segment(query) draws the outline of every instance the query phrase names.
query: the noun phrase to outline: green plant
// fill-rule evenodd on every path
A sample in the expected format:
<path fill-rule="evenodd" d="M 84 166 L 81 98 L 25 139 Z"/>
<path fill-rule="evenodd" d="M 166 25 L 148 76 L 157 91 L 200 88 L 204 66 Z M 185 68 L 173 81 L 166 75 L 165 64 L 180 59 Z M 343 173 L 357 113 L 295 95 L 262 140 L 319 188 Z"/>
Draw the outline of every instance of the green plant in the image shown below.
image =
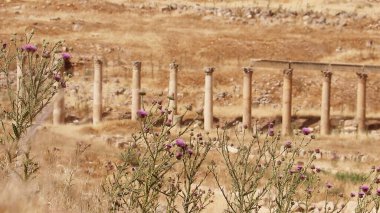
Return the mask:
<path fill-rule="evenodd" d="M 0 72 L 5 78 L 7 100 L 2 110 L 6 116 L 0 120 L 2 127 L 3 133 L 0 140 L 1 148 L 1 159 L 3 159 L 2 170 L 6 174 L 15 174 L 25 181 L 30 179 L 38 170 L 38 165 L 30 156 L 30 149 L 28 141 L 35 127 L 32 126 L 38 114 L 48 105 L 59 88 L 65 87 L 66 83 L 61 69 L 64 61 L 69 59 L 57 55 L 58 50 L 62 45 L 62 41 L 51 45 L 47 40 L 42 42 L 41 49 L 32 43 L 33 32 L 24 36 L 20 36 L 14 35 L 9 44 L 4 42 L 0 48 Z M 13 68 L 16 64 L 17 73 Z M 24 43 L 21 47 L 20 43 Z"/>

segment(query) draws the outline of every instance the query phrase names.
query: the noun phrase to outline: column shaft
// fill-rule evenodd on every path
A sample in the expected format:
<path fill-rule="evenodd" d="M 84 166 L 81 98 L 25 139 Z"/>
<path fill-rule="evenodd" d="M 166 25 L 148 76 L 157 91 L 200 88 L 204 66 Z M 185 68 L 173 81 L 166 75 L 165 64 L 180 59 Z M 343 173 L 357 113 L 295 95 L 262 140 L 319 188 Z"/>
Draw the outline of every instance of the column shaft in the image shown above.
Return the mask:
<path fill-rule="evenodd" d="M 291 120 L 292 98 L 292 74 L 293 70 L 290 68 L 283 70 L 283 87 L 282 108 L 282 135 L 292 135 Z"/>
<path fill-rule="evenodd" d="M 332 72 L 328 70 L 326 71 L 322 71 L 323 78 L 322 87 L 322 92 L 321 109 L 320 134 L 322 135 L 326 135 L 330 134 L 330 106 L 331 86 L 331 82 Z"/>
<path fill-rule="evenodd" d="M 366 83 L 368 75 L 366 73 L 360 72 L 357 73 L 358 78 L 357 97 L 357 109 L 356 116 L 358 127 L 358 132 L 359 134 L 363 134 L 366 133 L 366 87 Z"/>
<path fill-rule="evenodd" d="M 244 73 L 243 84 L 243 117 L 242 121 L 244 126 L 248 128 L 246 129 L 252 130 L 252 124 L 251 120 L 252 114 L 252 109 L 251 111 L 252 105 L 252 68 L 243 68 Z"/>
<path fill-rule="evenodd" d="M 134 63 L 133 61 L 132 76 L 132 98 L 131 115 L 131 119 L 133 120 L 137 120 L 137 112 L 141 107 L 141 97 L 139 93 L 140 93 L 141 85 L 141 62 L 137 61 L 135 61 Z"/>
<path fill-rule="evenodd" d="M 172 112 L 170 115 L 170 119 L 174 120 L 173 119 L 174 115 L 177 115 L 178 111 L 177 110 L 177 102 L 178 104 L 177 97 L 177 80 L 178 64 L 177 64 L 174 62 L 169 65 L 169 89 L 168 94 L 171 98 L 169 102 L 169 110 L 173 111 Z"/>
<path fill-rule="evenodd" d="M 97 124 L 101 121 L 102 117 L 102 62 L 100 59 L 96 58 L 94 60 L 94 79 L 93 98 L 93 124 Z"/>
<path fill-rule="evenodd" d="M 206 76 L 205 74 L 205 93 L 204 112 L 204 130 L 206 131 L 210 131 L 213 127 L 213 74 L 212 76 L 214 69 L 215 68 L 209 67 L 205 69 Z"/>

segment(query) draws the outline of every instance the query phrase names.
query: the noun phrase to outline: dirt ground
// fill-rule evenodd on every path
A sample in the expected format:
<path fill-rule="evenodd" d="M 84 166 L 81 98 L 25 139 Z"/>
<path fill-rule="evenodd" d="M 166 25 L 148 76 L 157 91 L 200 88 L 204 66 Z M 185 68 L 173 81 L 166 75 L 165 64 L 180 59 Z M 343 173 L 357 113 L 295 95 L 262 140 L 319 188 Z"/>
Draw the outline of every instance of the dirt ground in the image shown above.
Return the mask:
<path fill-rule="evenodd" d="M 242 67 L 249 65 L 254 58 L 380 65 L 380 2 L 375 0 L 315 0 L 311 1 L 295 0 L 253 0 L 249 1 L 217 0 L 170 1 L 74 0 L 1 0 L 0 5 L 0 40 L 7 41 L 14 32 L 20 34 L 35 30 L 34 43 L 41 44 L 42 38 L 53 41 L 64 40 L 75 64 L 74 77 L 69 81 L 66 95 L 67 126 L 53 127 L 47 119 L 32 141 L 33 153 L 41 163 L 42 167 L 36 184 L 27 188 L 41 196 L 32 199 L 27 195 L 21 197 L 27 205 L 19 205 L 18 212 L 77 212 L 81 211 L 102 212 L 103 206 L 99 205 L 88 208 L 89 204 L 100 198 L 88 192 L 97 188 L 107 172 L 108 162 L 116 161 L 121 150 L 105 141 L 115 136 L 127 138 L 133 132 L 137 130 L 136 123 L 129 121 L 131 94 L 131 61 L 138 60 L 143 63 L 142 86 L 147 93 L 147 103 L 161 92 L 166 93 L 168 82 L 168 64 L 174 60 L 180 65 L 179 82 L 179 98 L 180 108 L 190 103 L 199 109 L 202 105 L 204 77 L 203 68 L 207 66 L 215 66 L 215 115 L 221 122 L 239 119 L 241 102 Z M 332 83 L 332 123 L 334 128 L 333 137 L 319 138 L 312 144 L 311 149 L 318 147 L 325 151 L 328 157 L 319 160 L 333 180 L 336 171 L 364 171 L 380 160 L 377 152 L 380 124 L 380 73 L 369 73 L 367 92 L 368 123 L 371 136 L 363 139 L 353 134 L 340 135 L 345 121 L 352 121 L 355 113 L 357 76 L 355 70 L 351 72 L 334 72 Z M 320 111 L 321 87 L 321 73 L 304 70 L 294 70 L 293 108 L 295 129 L 307 125 L 317 129 Z M 281 110 L 282 79 L 281 70 L 255 69 L 253 77 L 253 97 L 254 103 L 253 116 L 262 124 L 279 118 Z M 95 54 L 104 58 L 104 109 L 107 113 L 103 125 L 91 127 L 92 93 L 92 58 Z M 7 194 L 5 189 L 0 198 L 0 212 L 11 212 L 12 203 L 18 203 L 19 190 Z M 72 156 L 80 143 L 92 144 L 78 162 L 73 162 Z M 69 192 L 67 182 L 73 178 L 75 189 Z M 349 183 L 341 183 L 348 190 L 353 187 Z M 214 206 L 224 206 L 223 202 L 219 199 Z M 213 208 L 215 212 L 221 212 L 220 208 Z M 76 119 L 80 125 L 71 124 Z M 37 210 L 30 210 L 31 206 Z"/>

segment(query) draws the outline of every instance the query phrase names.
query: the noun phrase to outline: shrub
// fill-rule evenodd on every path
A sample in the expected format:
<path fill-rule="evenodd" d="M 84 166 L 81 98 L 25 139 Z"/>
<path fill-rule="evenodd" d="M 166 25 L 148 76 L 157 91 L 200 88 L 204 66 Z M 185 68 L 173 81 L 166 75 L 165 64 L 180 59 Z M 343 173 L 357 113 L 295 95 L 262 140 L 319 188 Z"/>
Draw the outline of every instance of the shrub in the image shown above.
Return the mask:
<path fill-rule="evenodd" d="M 28 144 L 28 140 L 35 128 L 33 124 L 38 115 L 50 102 L 58 89 L 66 86 L 62 70 L 62 66 L 64 61 L 63 57 L 56 54 L 58 50 L 62 45 L 62 41 L 52 44 L 44 40 L 40 48 L 32 43 L 33 32 L 22 37 L 15 35 L 10 41 L 10 43 L 2 43 L 0 49 L 0 73 L 5 79 L 7 101 L 2 110 L 6 116 L 0 120 L 2 127 L 3 133 L 0 139 L 2 166 L 0 167 L 5 174 L 15 174 L 24 180 L 29 180 L 38 169 L 38 164 L 34 162 L 30 155 L 30 149 Z M 22 71 L 17 74 L 13 66 Z"/>

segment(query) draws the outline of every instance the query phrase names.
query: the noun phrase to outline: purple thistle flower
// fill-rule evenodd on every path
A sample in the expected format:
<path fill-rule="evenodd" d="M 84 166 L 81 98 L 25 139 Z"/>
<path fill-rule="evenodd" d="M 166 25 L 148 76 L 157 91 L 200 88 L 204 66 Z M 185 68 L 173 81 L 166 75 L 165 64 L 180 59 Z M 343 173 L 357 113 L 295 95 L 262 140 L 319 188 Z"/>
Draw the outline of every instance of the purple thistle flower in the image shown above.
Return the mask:
<path fill-rule="evenodd" d="M 34 53 L 36 50 L 37 52 L 37 47 L 35 45 L 31 44 L 26 44 L 22 47 L 22 51 L 23 49 L 24 51 Z"/>
<path fill-rule="evenodd" d="M 268 128 L 273 128 L 274 127 L 274 123 L 272 122 L 271 123 L 270 122 L 268 126 L 270 127 Z"/>
<path fill-rule="evenodd" d="M 165 123 L 166 126 L 170 127 L 172 124 L 172 120 L 170 119 L 168 119 Z"/>
<path fill-rule="evenodd" d="M 137 111 L 137 114 L 140 118 L 144 118 L 148 116 L 148 112 L 144 111 L 146 110 L 141 109 Z"/>
<path fill-rule="evenodd" d="M 363 198 L 365 195 L 365 193 L 363 192 L 359 192 L 358 195 L 359 198 Z"/>
<path fill-rule="evenodd" d="M 192 156 L 193 154 L 193 150 L 189 148 L 186 150 L 189 155 Z"/>
<path fill-rule="evenodd" d="M 182 152 L 178 152 L 176 155 L 176 159 L 178 160 L 182 160 L 181 159 L 183 155 L 183 153 Z"/>
<path fill-rule="evenodd" d="M 168 152 L 172 147 L 172 145 L 170 144 L 166 144 L 165 147 Z"/>
<path fill-rule="evenodd" d="M 308 135 L 312 132 L 310 128 L 304 127 L 303 129 L 302 127 L 302 132 L 304 135 Z"/>
<path fill-rule="evenodd" d="M 60 73 L 56 73 L 55 75 L 54 73 L 54 80 L 58 82 L 62 81 L 61 80 L 61 77 Z"/>
<path fill-rule="evenodd" d="M 291 141 L 289 141 L 285 143 L 284 147 L 288 149 L 292 148 L 292 144 Z"/>
<path fill-rule="evenodd" d="M 380 178 L 376 178 L 375 183 L 378 184 L 380 183 Z"/>
<path fill-rule="evenodd" d="M 7 47 L 7 43 L 3 43 L 2 46 L 3 50 L 4 49 Z"/>
<path fill-rule="evenodd" d="M 361 185 L 363 186 L 360 186 L 360 188 L 364 193 L 368 193 L 369 191 L 369 186 L 365 185 Z"/>
<path fill-rule="evenodd" d="M 306 176 L 302 174 L 300 177 L 301 180 L 305 180 L 306 178 Z"/>
<path fill-rule="evenodd" d="M 62 54 L 62 59 L 66 61 L 67 60 L 71 59 L 71 55 L 69 53 L 65 52 L 63 53 Z"/>
<path fill-rule="evenodd" d="M 326 186 L 329 190 L 330 189 L 334 186 L 332 184 L 328 182 L 327 184 L 326 182 Z"/>
<path fill-rule="evenodd" d="M 67 81 L 61 81 L 60 83 L 62 88 L 66 88 L 67 87 L 66 82 Z"/>
<path fill-rule="evenodd" d="M 303 166 L 301 165 L 297 165 L 297 171 L 301 171 L 303 168 Z"/>
<path fill-rule="evenodd" d="M 320 168 L 316 168 L 316 172 L 318 173 L 322 171 L 321 170 Z"/>
<path fill-rule="evenodd" d="M 350 198 L 351 196 L 352 198 L 356 196 L 357 195 L 353 192 L 351 192 L 350 194 Z"/>
<path fill-rule="evenodd" d="M 380 196 L 380 189 L 377 189 L 376 192 L 377 196 Z"/>
<path fill-rule="evenodd" d="M 176 145 L 181 148 L 183 149 L 187 148 L 187 145 L 183 139 L 178 138 L 177 140 L 176 138 Z"/>
<path fill-rule="evenodd" d="M 273 128 L 269 128 L 268 133 L 269 136 L 274 136 L 274 129 Z"/>

